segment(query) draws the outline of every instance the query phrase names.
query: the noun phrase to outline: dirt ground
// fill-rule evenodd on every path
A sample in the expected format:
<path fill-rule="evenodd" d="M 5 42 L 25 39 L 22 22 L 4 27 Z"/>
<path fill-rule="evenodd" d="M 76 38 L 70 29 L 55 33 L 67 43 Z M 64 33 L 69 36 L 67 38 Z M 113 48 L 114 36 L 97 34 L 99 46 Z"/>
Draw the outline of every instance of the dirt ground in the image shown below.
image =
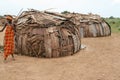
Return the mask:
<path fill-rule="evenodd" d="M 15 55 L 16 60 L 14 62 L 11 58 L 11 56 L 9 56 L 7 61 L 5 64 L 3 61 L 3 55 L 4 54 L 0 53 L 0 80 L 120 80 L 120 34 L 112 34 L 112 36 L 110 37 L 91 38 L 88 38 L 82 39 L 82 43 L 86 45 L 86 49 L 82 50 L 76 54 L 72 56 L 70 56 L 59 58 L 50 59 L 38 58 L 29 57 L 25 56 Z M 2 40 L 1 38 L 0 41 Z M 0 35 L 1 37 L 1 33 Z"/>

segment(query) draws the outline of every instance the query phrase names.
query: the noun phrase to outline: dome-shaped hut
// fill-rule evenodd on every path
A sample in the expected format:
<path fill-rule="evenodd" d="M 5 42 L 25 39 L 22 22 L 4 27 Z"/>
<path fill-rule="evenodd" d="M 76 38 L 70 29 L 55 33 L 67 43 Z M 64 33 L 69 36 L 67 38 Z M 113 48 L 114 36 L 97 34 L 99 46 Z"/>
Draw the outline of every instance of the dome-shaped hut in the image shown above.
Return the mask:
<path fill-rule="evenodd" d="M 81 43 L 80 39 L 80 35 L 79 32 L 75 26 L 77 26 L 70 21 L 65 19 L 66 18 L 62 18 L 50 15 L 43 12 L 32 10 L 28 11 L 26 11 L 22 12 L 20 16 L 19 16 L 15 22 L 16 22 L 15 42 L 15 53 L 18 54 L 31 56 L 38 57 L 49 57 L 47 58 L 58 57 L 65 56 L 74 54 L 75 53 L 80 50 Z"/>
<path fill-rule="evenodd" d="M 75 19 L 76 17 L 78 21 L 77 22 L 77 23 L 80 22 L 80 25 L 78 25 L 79 30 L 81 35 L 81 37 L 99 37 L 110 36 L 111 34 L 111 28 L 109 24 L 103 19 L 98 15 L 90 14 L 92 13 L 88 14 L 84 14 L 72 13 L 70 14 L 65 14 L 69 17 L 73 17 L 70 19 Z"/>

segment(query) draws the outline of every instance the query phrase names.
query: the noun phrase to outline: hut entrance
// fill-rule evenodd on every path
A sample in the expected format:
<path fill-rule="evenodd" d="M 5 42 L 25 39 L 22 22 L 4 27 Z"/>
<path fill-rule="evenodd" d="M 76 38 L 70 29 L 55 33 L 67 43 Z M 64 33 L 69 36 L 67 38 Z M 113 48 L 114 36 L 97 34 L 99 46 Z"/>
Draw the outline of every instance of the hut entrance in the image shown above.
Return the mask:
<path fill-rule="evenodd" d="M 80 27 L 80 31 L 79 31 L 82 39 L 84 36 L 84 28 L 82 27 Z"/>

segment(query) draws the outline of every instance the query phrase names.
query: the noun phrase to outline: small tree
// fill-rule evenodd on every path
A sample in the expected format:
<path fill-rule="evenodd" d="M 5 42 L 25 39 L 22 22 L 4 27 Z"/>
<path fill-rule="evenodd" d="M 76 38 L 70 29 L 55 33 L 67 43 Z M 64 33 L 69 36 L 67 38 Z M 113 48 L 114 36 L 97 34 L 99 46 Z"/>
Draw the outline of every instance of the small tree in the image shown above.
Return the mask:
<path fill-rule="evenodd" d="M 114 17 L 112 16 L 110 16 L 109 19 L 114 19 Z"/>
<path fill-rule="evenodd" d="M 68 11 L 62 11 L 64 12 L 60 12 L 63 14 L 71 13 Z"/>

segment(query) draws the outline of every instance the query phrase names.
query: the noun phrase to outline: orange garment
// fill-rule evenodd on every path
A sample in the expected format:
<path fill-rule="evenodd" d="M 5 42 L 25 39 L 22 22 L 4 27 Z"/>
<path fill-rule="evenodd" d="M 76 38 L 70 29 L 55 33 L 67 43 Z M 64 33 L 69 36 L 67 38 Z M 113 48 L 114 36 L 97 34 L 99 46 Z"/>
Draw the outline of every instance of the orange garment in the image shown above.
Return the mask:
<path fill-rule="evenodd" d="M 9 56 L 7 55 L 13 54 L 14 50 L 14 34 L 13 27 L 11 25 L 7 24 L 6 27 L 5 36 L 4 40 L 5 38 L 4 45 L 4 57 L 7 58 Z"/>

